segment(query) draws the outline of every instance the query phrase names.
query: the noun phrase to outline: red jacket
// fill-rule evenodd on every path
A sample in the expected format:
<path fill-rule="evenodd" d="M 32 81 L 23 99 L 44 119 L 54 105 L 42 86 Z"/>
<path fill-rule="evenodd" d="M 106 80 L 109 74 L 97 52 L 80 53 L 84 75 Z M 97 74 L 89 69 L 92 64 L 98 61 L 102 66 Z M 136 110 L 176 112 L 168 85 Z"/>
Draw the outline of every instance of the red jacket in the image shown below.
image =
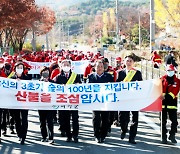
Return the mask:
<path fill-rule="evenodd" d="M 155 64 L 156 63 L 160 64 L 161 63 L 161 59 L 160 55 L 156 54 L 154 54 L 152 58 L 152 60 Z"/>
<path fill-rule="evenodd" d="M 177 96 L 179 92 L 180 88 L 180 81 L 176 76 L 175 74 L 172 78 L 174 80 L 170 81 L 173 83 L 168 82 L 167 78 L 169 77 L 167 75 L 163 75 L 165 76 L 161 77 L 162 82 L 163 94 L 165 97 L 165 99 L 163 101 L 163 107 L 164 109 L 166 105 L 168 107 L 166 108 L 173 109 L 177 109 Z M 168 99 L 169 98 L 171 99 Z"/>
<path fill-rule="evenodd" d="M 7 76 L 2 68 L 0 70 L 0 77 L 4 77 L 7 78 Z"/>
<path fill-rule="evenodd" d="M 53 70 L 51 74 L 50 79 L 54 80 L 52 79 L 59 74 L 60 74 L 60 70 L 61 69 L 57 68 Z"/>
<path fill-rule="evenodd" d="M 85 69 L 84 75 L 83 78 L 86 79 L 87 79 L 88 75 L 92 72 L 92 68 L 93 68 L 91 64 L 89 64 Z"/>

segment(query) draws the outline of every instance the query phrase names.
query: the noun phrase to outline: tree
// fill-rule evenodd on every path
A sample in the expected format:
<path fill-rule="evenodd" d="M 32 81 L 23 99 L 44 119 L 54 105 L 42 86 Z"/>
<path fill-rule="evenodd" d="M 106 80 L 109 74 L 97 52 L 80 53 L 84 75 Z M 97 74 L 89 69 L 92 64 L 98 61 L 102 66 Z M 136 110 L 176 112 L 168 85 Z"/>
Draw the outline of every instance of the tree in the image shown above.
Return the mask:
<path fill-rule="evenodd" d="M 180 0 L 155 0 L 155 19 L 156 23 L 160 28 L 165 29 L 167 25 L 167 24 L 171 26 L 173 28 L 178 29 L 180 26 L 180 10 L 179 8 Z"/>
<path fill-rule="evenodd" d="M 104 37 L 108 37 L 108 21 L 109 21 L 108 17 L 107 12 L 103 12 L 103 35 Z"/>
<path fill-rule="evenodd" d="M 41 28 L 41 33 L 39 34 L 43 34 L 42 31 L 46 32 L 49 31 L 55 21 L 55 17 L 52 17 L 54 15 L 52 12 L 48 11 L 44 11 L 45 9 L 38 8 L 36 5 L 34 0 L 8 0 L 4 1 L 0 1 L 0 20 L 4 22 L 0 22 L 0 46 L 5 46 L 3 47 L 9 46 L 18 47 L 19 50 L 21 50 L 24 43 L 25 38 L 28 32 L 32 30 L 36 27 L 36 31 L 37 29 L 37 23 L 41 23 L 39 27 L 40 30 Z M 46 14 L 47 18 L 45 20 L 44 14 Z M 46 25 L 49 24 L 48 26 Z"/>
<path fill-rule="evenodd" d="M 143 45 L 145 46 L 150 43 L 149 42 L 149 40 L 148 42 L 149 38 L 149 34 L 148 30 L 141 26 L 141 40 Z M 139 43 L 139 25 L 138 24 L 134 25 L 134 26 L 131 31 L 133 37 L 133 41 L 137 46 Z"/>

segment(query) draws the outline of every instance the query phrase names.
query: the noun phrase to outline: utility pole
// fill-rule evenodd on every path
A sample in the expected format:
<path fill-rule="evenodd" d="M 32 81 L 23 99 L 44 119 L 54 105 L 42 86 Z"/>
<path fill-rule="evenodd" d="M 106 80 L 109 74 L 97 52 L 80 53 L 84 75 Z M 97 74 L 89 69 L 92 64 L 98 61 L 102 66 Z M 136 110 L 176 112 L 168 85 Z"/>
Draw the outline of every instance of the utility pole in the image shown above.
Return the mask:
<path fill-rule="evenodd" d="M 138 11 L 139 19 L 139 51 L 141 51 L 141 18 L 140 11 Z"/>
<path fill-rule="evenodd" d="M 116 45 L 118 48 L 119 51 L 119 25 L 118 14 L 119 16 L 118 9 L 118 0 L 116 0 Z"/>
<path fill-rule="evenodd" d="M 151 9 L 150 18 L 150 52 L 154 50 L 155 46 L 155 25 L 154 12 L 155 12 L 154 7 L 154 0 L 150 0 L 150 11 Z"/>

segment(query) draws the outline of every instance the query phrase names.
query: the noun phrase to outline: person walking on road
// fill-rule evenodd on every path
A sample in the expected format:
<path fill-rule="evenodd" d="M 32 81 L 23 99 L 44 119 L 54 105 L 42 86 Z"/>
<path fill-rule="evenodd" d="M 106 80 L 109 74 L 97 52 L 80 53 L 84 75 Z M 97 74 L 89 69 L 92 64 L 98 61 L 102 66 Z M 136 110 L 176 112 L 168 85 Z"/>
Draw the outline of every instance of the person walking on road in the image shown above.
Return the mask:
<path fill-rule="evenodd" d="M 66 142 L 71 142 L 73 137 L 75 143 L 79 142 L 78 141 L 79 127 L 79 118 L 78 111 L 76 110 L 60 110 L 59 113 L 59 118 L 61 130 L 65 131 L 67 138 Z M 68 60 L 66 59 L 61 62 L 61 71 L 59 75 L 58 75 L 53 79 L 55 83 L 60 84 L 72 84 L 81 83 L 81 79 L 80 76 L 72 72 L 71 67 L 71 60 Z M 71 126 L 70 122 L 71 120 L 71 116 L 72 118 L 73 131 L 71 133 Z"/>
<path fill-rule="evenodd" d="M 25 140 L 26 138 L 28 126 L 28 110 L 24 109 L 13 109 L 14 116 L 16 129 L 17 134 L 19 138 L 20 144 L 24 145 Z M 12 79 L 23 80 L 29 80 L 29 77 L 24 73 L 24 69 L 25 67 L 23 63 L 21 62 L 19 62 L 15 64 L 14 69 L 15 74 L 11 77 Z"/>
<path fill-rule="evenodd" d="M 127 67 L 119 72 L 117 82 L 123 82 L 138 81 L 142 81 L 142 75 L 140 71 L 133 68 L 134 63 L 134 59 L 133 55 L 129 54 L 131 55 L 126 56 L 125 59 L 125 66 Z M 119 117 L 120 121 L 120 126 L 122 131 L 121 135 L 121 139 L 124 139 L 128 130 L 128 124 L 130 121 L 130 111 L 120 111 Z M 132 115 L 132 125 L 130 126 L 129 137 L 129 143 L 136 144 L 135 138 L 137 133 L 138 121 L 138 116 L 139 112 L 137 111 L 131 111 Z"/>
<path fill-rule="evenodd" d="M 171 64 L 166 67 L 166 75 L 165 75 L 161 77 L 162 83 L 163 92 L 162 111 L 161 119 L 162 125 L 162 143 L 165 144 L 167 143 L 167 134 L 168 130 L 167 130 L 166 126 L 168 115 L 171 122 L 171 129 L 169 132 L 169 137 L 168 139 L 173 143 L 177 143 L 176 139 L 175 138 L 175 134 L 177 131 L 178 122 L 177 121 L 177 97 L 180 87 L 180 80 L 176 77 L 175 73 L 175 69 L 173 65 Z"/>
<path fill-rule="evenodd" d="M 40 124 L 40 128 L 41 130 L 42 140 L 40 141 L 44 142 L 48 141 L 47 137 L 49 138 L 50 144 L 53 144 L 54 142 L 54 129 L 53 116 L 54 114 L 53 110 L 38 110 L 39 114 Z M 48 67 L 43 67 L 40 72 L 40 77 L 41 75 L 40 81 L 48 82 L 52 82 L 54 81 L 50 79 L 50 71 Z M 48 126 L 48 131 L 47 129 Z"/>
<path fill-rule="evenodd" d="M 102 143 L 104 142 L 108 132 L 109 126 L 109 111 L 93 111 L 93 121 L 94 133 L 95 139 L 98 143 Z M 112 75 L 106 72 L 105 72 L 104 68 L 104 64 L 102 60 L 97 60 L 95 64 L 95 72 L 93 73 L 88 76 L 89 82 L 90 83 L 102 83 L 113 82 L 113 78 Z"/>

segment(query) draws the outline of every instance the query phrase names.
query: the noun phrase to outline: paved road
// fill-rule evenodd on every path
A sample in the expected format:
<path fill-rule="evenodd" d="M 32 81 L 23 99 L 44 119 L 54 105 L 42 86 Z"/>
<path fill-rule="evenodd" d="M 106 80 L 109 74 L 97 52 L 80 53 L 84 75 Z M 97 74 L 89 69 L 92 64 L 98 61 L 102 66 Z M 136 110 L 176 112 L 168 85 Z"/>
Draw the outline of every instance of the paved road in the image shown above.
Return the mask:
<path fill-rule="evenodd" d="M 44 143 L 40 142 L 41 138 L 40 132 L 38 115 L 37 111 L 29 111 L 29 126 L 26 143 L 25 145 L 20 145 L 18 142 L 18 138 L 14 135 L 7 133 L 8 137 L 2 137 L 2 142 L 0 146 L 0 154 L 60 154 L 109 154 L 114 153 L 137 154 L 152 153 L 165 154 L 163 153 L 170 154 L 180 154 L 180 141 L 178 140 L 178 144 L 176 145 L 169 144 L 167 145 L 160 144 L 159 122 L 158 118 L 158 114 L 150 113 L 140 113 L 140 120 L 138 130 L 137 140 L 137 144 L 133 145 L 128 143 L 128 136 L 123 140 L 120 139 L 120 128 L 113 125 L 112 132 L 108 138 L 107 138 L 105 143 L 99 144 L 94 141 L 93 137 L 92 118 L 92 114 L 89 112 L 80 112 L 80 130 L 79 139 L 80 137 L 79 143 L 69 143 L 65 142 L 65 138 L 60 136 L 57 124 L 55 127 L 55 144 L 51 145 L 48 143 Z M 180 139 L 180 132 L 178 132 L 178 137 L 176 138 Z"/>

